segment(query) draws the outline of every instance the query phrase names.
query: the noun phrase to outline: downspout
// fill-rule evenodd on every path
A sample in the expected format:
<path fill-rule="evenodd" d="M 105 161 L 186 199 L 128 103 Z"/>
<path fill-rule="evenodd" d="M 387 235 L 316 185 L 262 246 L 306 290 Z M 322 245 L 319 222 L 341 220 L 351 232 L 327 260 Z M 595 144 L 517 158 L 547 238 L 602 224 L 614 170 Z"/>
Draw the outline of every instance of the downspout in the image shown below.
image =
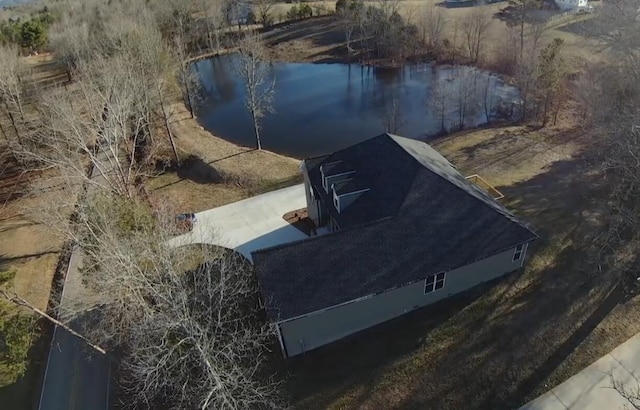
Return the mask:
<path fill-rule="evenodd" d="M 288 358 L 288 354 L 286 350 L 279 323 L 275 323 L 274 325 L 276 329 L 276 331 L 283 356 L 284 359 Z"/>
<path fill-rule="evenodd" d="M 523 267 L 526 255 L 526 253 L 528 249 L 528 244 L 530 243 L 526 243 L 522 252 L 521 260 L 521 264 L 520 267 Z"/>

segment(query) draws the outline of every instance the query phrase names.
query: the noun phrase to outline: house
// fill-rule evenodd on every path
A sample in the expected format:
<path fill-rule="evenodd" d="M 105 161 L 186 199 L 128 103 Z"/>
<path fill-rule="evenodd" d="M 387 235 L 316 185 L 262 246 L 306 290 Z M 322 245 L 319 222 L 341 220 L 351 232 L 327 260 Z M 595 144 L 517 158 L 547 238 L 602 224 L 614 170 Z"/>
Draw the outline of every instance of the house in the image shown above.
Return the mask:
<path fill-rule="evenodd" d="M 562 10 L 566 11 L 584 9 L 588 9 L 588 0 L 555 0 L 558 7 Z"/>
<path fill-rule="evenodd" d="M 295 242 L 255 251 L 252 255 L 263 301 L 268 316 L 275 324 L 283 353 L 287 357 L 295 356 L 455 294 L 520 268 L 523 264 L 528 245 L 537 236 L 483 190 L 466 179 L 446 159 L 425 143 L 389 134 L 384 134 L 326 156 L 304 160 L 301 168 L 304 174 L 308 213 L 318 227 L 329 227 L 330 233 Z"/>

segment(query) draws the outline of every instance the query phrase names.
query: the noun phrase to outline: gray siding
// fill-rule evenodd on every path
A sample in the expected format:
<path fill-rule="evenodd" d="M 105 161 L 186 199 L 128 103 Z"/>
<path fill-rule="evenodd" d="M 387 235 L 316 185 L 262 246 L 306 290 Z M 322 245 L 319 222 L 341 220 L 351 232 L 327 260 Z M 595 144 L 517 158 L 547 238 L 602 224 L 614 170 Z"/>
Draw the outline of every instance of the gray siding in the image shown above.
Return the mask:
<path fill-rule="evenodd" d="M 308 215 L 311 220 L 319 227 L 319 223 L 320 215 L 318 215 L 318 207 L 316 199 L 311 195 L 310 187 L 310 183 L 307 170 L 306 171 L 306 167 L 303 173 L 304 177 L 305 192 L 307 207 Z"/>
<path fill-rule="evenodd" d="M 444 288 L 424 295 L 424 280 L 361 300 L 332 308 L 280 323 L 280 330 L 287 356 L 294 356 L 342 338 L 356 332 L 399 316 L 405 313 L 430 304 L 515 270 L 522 266 L 524 254 L 520 261 L 512 262 L 515 248 L 466 266 L 447 272 Z"/>
<path fill-rule="evenodd" d="M 352 203 L 361 195 L 366 191 L 363 191 L 365 190 L 359 191 L 341 195 L 339 197 L 340 213 L 344 210 Z"/>

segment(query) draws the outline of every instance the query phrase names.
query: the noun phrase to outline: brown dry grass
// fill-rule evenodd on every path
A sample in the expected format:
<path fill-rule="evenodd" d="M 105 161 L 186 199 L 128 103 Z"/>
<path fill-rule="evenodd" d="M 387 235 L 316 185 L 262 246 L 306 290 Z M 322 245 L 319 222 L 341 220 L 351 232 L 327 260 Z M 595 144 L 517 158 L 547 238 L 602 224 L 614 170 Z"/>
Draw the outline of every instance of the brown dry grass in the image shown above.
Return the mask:
<path fill-rule="evenodd" d="M 297 160 L 269 152 L 239 146 L 214 136 L 202 128 L 195 119 L 191 119 L 183 104 L 176 104 L 176 113 L 172 127 L 180 151 L 186 159 L 184 165 L 178 169 L 164 172 L 157 176 L 149 179 L 146 184 L 149 194 L 154 201 L 160 201 L 170 205 L 178 212 L 196 212 L 234 202 L 262 192 L 286 186 L 301 181 Z"/>

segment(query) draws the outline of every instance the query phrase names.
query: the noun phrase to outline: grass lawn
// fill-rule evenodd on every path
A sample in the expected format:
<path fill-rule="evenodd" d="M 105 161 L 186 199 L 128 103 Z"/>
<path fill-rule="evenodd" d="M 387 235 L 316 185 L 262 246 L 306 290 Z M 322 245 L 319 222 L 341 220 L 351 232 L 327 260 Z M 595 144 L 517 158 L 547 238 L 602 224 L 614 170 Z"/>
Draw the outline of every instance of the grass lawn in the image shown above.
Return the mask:
<path fill-rule="evenodd" d="M 639 331 L 640 298 L 624 300 L 607 279 L 597 276 L 597 268 L 588 260 L 589 238 L 595 223 L 589 216 L 598 210 L 589 198 L 597 197 L 599 181 L 583 169 L 584 159 L 588 152 L 588 144 L 579 129 L 537 131 L 522 127 L 503 127 L 467 132 L 439 140 L 433 144 L 465 174 L 480 174 L 507 196 L 501 201 L 530 224 L 541 237 L 530 249 L 525 268 L 508 276 L 450 300 L 422 309 L 284 363 L 290 376 L 286 386 L 295 408 L 304 409 L 432 409 L 497 409 L 517 407 L 563 381 Z"/>
<path fill-rule="evenodd" d="M 157 176 L 147 180 L 146 185 L 152 200 L 170 204 L 178 212 L 197 212 L 237 201 L 261 193 L 302 182 L 302 177 L 298 170 L 299 161 L 267 151 L 261 151 L 236 145 L 214 136 L 202 128 L 195 119 L 191 119 L 183 104 L 176 104 L 176 113 L 172 126 L 178 147 L 186 159 L 180 168 L 163 172 Z"/>

